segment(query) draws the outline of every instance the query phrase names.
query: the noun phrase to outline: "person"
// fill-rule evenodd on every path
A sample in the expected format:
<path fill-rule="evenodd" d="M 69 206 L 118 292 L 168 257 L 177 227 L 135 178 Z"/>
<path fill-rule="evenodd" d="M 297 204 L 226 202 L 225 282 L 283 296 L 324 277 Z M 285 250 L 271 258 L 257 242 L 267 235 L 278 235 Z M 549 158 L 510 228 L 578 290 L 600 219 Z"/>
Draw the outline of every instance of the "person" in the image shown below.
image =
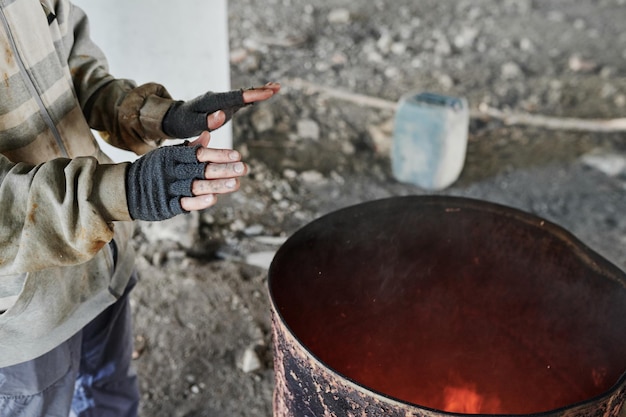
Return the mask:
<path fill-rule="evenodd" d="M 236 191 L 248 168 L 237 151 L 209 148 L 210 131 L 219 128 L 241 107 L 268 99 L 280 90 L 280 85 L 273 82 L 261 87 L 220 93 L 207 93 L 189 101 L 174 101 L 163 86 L 153 83 L 138 86 L 130 80 L 114 78 L 109 72 L 105 56 L 89 38 L 88 20 L 83 11 L 68 0 L 13 0 L 0 2 L 0 65 L 3 77 L 0 86 L 0 203 L 2 211 L 0 249 L 0 416 L 137 416 L 139 397 L 137 381 L 131 366 L 132 335 L 128 296 L 137 279 L 131 242 L 132 220 L 160 221 L 187 212 L 205 209 L 215 204 L 217 196 Z M 97 145 L 91 130 L 100 131 L 109 144 L 143 155 L 134 162 L 113 163 Z M 165 146 L 170 138 L 194 138 L 188 143 Z"/>

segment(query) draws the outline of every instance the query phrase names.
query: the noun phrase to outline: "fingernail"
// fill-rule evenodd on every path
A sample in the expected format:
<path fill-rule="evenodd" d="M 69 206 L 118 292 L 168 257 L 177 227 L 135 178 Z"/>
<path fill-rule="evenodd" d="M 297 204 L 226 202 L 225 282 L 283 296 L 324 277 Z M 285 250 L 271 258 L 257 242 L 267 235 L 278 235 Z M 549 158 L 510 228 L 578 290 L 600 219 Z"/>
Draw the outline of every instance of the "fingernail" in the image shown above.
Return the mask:
<path fill-rule="evenodd" d="M 227 188 L 231 188 L 231 189 L 235 187 L 237 183 L 236 180 L 232 179 L 228 179 L 225 183 L 225 185 Z"/>
<path fill-rule="evenodd" d="M 236 161 L 239 160 L 240 157 L 239 152 L 235 151 L 233 151 L 229 153 L 229 156 L 230 160 Z"/>
<path fill-rule="evenodd" d="M 207 194 L 204 199 L 207 204 L 211 204 L 211 203 L 215 202 L 215 196 L 212 194 Z"/>
<path fill-rule="evenodd" d="M 235 173 L 240 174 L 244 172 L 244 164 L 240 163 L 238 163 L 233 166 L 233 171 L 234 169 Z"/>

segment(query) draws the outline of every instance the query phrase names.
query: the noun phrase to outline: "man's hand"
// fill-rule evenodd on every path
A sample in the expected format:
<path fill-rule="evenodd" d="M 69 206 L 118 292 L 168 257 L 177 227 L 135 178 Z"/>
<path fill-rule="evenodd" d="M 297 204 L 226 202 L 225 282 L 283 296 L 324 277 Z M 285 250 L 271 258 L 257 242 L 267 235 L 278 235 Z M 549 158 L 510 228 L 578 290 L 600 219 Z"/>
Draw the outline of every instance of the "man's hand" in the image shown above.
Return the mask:
<path fill-rule="evenodd" d="M 205 209 L 215 204 L 217 200 L 217 195 L 233 192 L 239 189 L 239 177 L 246 175 L 248 171 L 247 165 L 241 161 L 241 155 L 238 151 L 223 149 L 212 149 L 207 147 L 210 140 L 210 133 L 206 131 L 196 140 L 186 145 L 167 146 L 155 149 L 132 163 L 128 169 L 126 179 L 128 208 L 132 218 L 149 221 L 164 220 L 185 212 Z"/>
<path fill-rule="evenodd" d="M 196 180 L 192 184 L 192 189 L 193 197 L 185 197 L 181 199 L 181 205 L 184 210 L 189 211 L 201 210 L 209 207 L 215 204 L 218 194 L 224 194 L 233 192 L 238 190 L 240 185 L 239 178 L 248 174 L 248 167 L 245 163 L 241 161 L 241 155 L 238 151 L 226 149 L 216 149 L 208 148 L 210 137 L 210 133 L 206 130 L 194 141 L 188 144 L 191 146 L 199 146 L 197 153 L 198 160 L 207 164 L 205 169 L 204 178 Z"/>
<path fill-rule="evenodd" d="M 176 138 L 187 138 L 200 135 L 203 131 L 216 129 L 228 121 L 236 111 L 249 104 L 269 99 L 280 90 L 280 84 L 270 82 L 264 86 L 243 90 L 238 90 L 222 93 L 214 93 L 210 92 L 186 102 L 180 101 L 173 103 L 165 115 L 162 124 L 163 131 L 169 136 Z"/>

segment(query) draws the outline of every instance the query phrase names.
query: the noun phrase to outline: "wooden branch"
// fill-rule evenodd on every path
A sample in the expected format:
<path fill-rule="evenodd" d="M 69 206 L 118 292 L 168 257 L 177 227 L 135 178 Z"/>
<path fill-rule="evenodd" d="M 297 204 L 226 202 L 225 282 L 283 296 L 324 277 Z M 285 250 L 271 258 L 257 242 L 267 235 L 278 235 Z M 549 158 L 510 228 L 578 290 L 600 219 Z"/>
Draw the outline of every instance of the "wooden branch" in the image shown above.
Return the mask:
<path fill-rule="evenodd" d="M 626 131 L 626 118 L 610 119 L 588 119 L 551 117 L 526 113 L 506 112 L 493 108 L 483 104 L 479 106 L 478 110 L 471 112 L 471 117 L 478 119 L 497 119 L 510 126 L 515 125 L 522 125 L 533 126 L 553 130 L 567 130 L 597 132 L 621 132 Z"/>
<path fill-rule="evenodd" d="M 626 132 L 626 118 L 608 119 L 589 119 L 553 117 L 515 112 L 505 112 L 482 104 L 476 109 L 470 109 L 470 117 L 476 119 L 483 120 L 496 119 L 508 126 L 519 125 L 533 126 L 551 130 L 564 130 L 598 132 Z M 330 98 L 348 102 L 361 106 L 386 110 L 396 110 L 397 102 L 323 86 L 300 79 L 292 79 L 287 81 L 286 86 L 312 94 L 321 94 Z"/>
<path fill-rule="evenodd" d="M 312 83 L 302 79 L 291 79 L 286 84 L 286 86 L 299 90 L 303 90 L 309 94 L 322 94 L 328 97 L 352 103 L 361 106 L 381 109 L 386 110 L 395 110 L 397 106 L 396 102 L 386 100 L 375 97 L 358 94 L 343 90 L 327 87 Z"/>

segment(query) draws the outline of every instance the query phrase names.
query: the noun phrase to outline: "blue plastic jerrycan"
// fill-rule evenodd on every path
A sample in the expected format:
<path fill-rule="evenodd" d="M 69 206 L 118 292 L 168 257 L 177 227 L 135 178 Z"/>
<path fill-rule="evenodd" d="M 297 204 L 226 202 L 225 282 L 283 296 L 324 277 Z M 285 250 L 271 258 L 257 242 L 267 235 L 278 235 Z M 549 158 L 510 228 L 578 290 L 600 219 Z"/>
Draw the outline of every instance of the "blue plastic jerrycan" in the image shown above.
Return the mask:
<path fill-rule="evenodd" d="M 391 155 L 393 175 L 398 181 L 413 184 L 425 189 L 438 190 L 447 187 L 458 179 L 464 164 L 467 145 L 469 125 L 469 112 L 467 99 L 446 96 L 427 92 L 411 93 L 402 97 L 398 105 L 395 117 Z"/>

